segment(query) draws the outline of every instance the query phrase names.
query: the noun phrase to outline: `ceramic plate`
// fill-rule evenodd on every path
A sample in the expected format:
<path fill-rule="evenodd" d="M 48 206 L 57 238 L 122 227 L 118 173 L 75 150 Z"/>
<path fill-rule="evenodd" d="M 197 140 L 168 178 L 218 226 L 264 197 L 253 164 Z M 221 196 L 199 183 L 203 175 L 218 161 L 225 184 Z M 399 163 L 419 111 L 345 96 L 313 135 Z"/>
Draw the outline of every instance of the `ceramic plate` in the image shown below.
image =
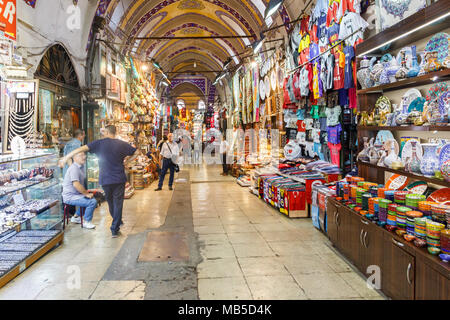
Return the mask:
<path fill-rule="evenodd" d="M 399 175 L 400 174 L 395 174 L 390 177 L 385 186 L 386 189 L 391 190 L 402 190 L 407 186 L 409 181 L 408 177 Z"/>
<path fill-rule="evenodd" d="M 438 105 L 439 107 L 439 112 L 443 118 L 446 114 L 448 117 L 448 111 L 450 107 L 450 91 L 446 90 L 448 91 L 445 92 L 440 96 Z"/>
<path fill-rule="evenodd" d="M 428 91 L 428 95 L 426 97 L 427 101 L 438 101 L 441 95 L 447 92 L 448 90 L 448 85 L 446 82 L 442 82 L 432 86 Z"/>
<path fill-rule="evenodd" d="M 266 98 L 265 88 L 265 84 L 263 80 L 260 80 L 260 95 L 262 101 L 263 99 L 263 102 Z"/>
<path fill-rule="evenodd" d="M 436 202 L 443 204 L 450 205 L 450 188 L 442 188 L 432 193 L 427 199 L 427 201 L 431 201 Z"/>
<path fill-rule="evenodd" d="M 409 104 L 408 111 L 410 114 L 412 111 L 416 111 L 423 112 L 424 105 L 426 101 L 426 99 L 422 97 L 419 97 L 415 99 Z"/>
<path fill-rule="evenodd" d="M 409 90 L 403 95 L 402 100 L 402 111 L 404 108 L 408 108 L 412 101 L 417 98 L 422 96 L 419 90 L 414 88 Z"/>
<path fill-rule="evenodd" d="M 450 143 L 446 143 L 440 150 L 439 157 L 439 167 L 440 167 L 448 160 L 450 160 Z"/>
<path fill-rule="evenodd" d="M 396 154 L 399 155 L 400 149 L 398 142 L 394 139 L 388 139 L 384 144 L 383 148 L 385 151 L 386 149 L 388 156 L 391 149 L 391 144 L 394 143 L 394 146 Z"/>
<path fill-rule="evenodd" d="M 385 113 L 391 113 L 392 109 L 391 107 L 391 103 L 388 97 L 384 96 L 380 96 L 376 102 L 375 106 L 378 111 L 378 113 L 384 112 Z"/>
<path fill-rule="evenodd" d="M 264 79 L 265 87 L 266 98 L 269 98 L 271 93 L 271 89 L 269 76 L 267 74 Z"/>
<path fill-rule="evenodd" d="M 409 139 L 405 144 L 402 150 L 401 157 L 402 162 L 405 164 L 411 160 L 412 156 L 412 142 L 415 141 L 416 143 L 416 154 L 420 161 L 422 160 L 423 155 L 423 151 L 420 142 L 416 139 Z"/>
<path fill-rule="evenodd" d="M 448 55 L 449 53 L 448 45 L 449 47 L 448 41 L 449 35 L 446 33 L 440 32 L 442 33 L 438 33 L 431 37 L 427 44 L 425 48 L 425 51 L 429 52 L 436 51 L 438 52 L 438 61 L 442 64 Z"/>
<path fill-rule="evenodd" d="M 384 146 L 384 145 L 387 140 L 394 139 L 394 137 L 391 131 L 387 130 L 382 130 L 378 132 L 374 145 L 380 147 Z"/>
<path fill-rule="evenodd" d="M 404 190 L 409 191 L 414 194 L 418 194 L 421 195 L 425 194 L 426 191 L 428 187 L 427 183 L 422 181 L 417 181 L 408 185 Z"/>
<path fill-rule="evenodd" d="M 271 87 L 273 91 L 276 91 L 277 87 L 277 78 L 276 71 L 274 70 L 272 70 L 270 77 L 271 83 Z"/>

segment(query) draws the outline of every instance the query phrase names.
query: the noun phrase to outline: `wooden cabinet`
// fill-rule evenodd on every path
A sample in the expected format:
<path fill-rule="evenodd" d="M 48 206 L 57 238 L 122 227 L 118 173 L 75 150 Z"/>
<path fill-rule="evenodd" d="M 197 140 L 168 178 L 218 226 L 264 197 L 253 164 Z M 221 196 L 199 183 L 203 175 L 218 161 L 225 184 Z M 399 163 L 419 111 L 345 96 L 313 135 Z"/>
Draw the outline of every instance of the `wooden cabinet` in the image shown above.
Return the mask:
<path fill-rule="evenodd" d="M 431 257 L 426 257 L 419 254 L 416 258 L 415 296 L 416 300 L 450 300 L 450 273 L 446 270 L 439 270 L 442 262 L 431 263 Z"/>
<path fill-rule="evenodd" d="M 432 256 L 424 248 L 417 248 L 396 235 L 376 225 L 333 199 L 329 199 L 327 204 L 328 236 L 337 249 L 343 254 L 366 276 L 372 275 L 374 268 L 367 273 L 369 266 L 379 266 L 381 281 L 381 290 L 392 299 L 435 299 L 450 300 L 450 268 L 436 256 Z"/>
<path fill-rule="evenodd" d="M 399 241 L 392 235 L 385 233 L 384 235 L 383 248 L 383 253 L 384 255 L 383 260 L 384 264 L 383 265 L 382 290 L 389 296 L 395 299 L 408 300 L 415 298 L 414 289 L 415 257 L 404 249 L 407 249 L 407 245 Z"/>
<path fill-rule="evenodd" d="M 379 227 L 374 224 L 363 218 L 360 218 L 359 223 L 359 243 L 359 259 L 358 264 L 355 264 L 358 268 L 364 275 L 368 275 L 368 266 L 376 266 L 380 268 L 381 274 L 383 269 L 383 231 Z M 382 273 L 380 277 L 383 277 Z"/>

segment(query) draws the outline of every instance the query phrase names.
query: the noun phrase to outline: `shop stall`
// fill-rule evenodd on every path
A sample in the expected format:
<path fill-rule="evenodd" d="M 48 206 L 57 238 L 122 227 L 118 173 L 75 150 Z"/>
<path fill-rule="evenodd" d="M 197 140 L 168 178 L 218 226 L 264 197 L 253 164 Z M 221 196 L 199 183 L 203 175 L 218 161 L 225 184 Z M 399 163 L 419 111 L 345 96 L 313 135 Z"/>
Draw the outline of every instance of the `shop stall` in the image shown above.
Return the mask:
<path fill-rule="evenodd" d="M 335 195 L 327 197 L 326 214 L 326 231 L 334 246 L 348 258 L 364 275 L 370 276 L 370 266 L 378 266 L 381 280 L 380 288 L 388 296 L 395 299 L 439 299 L 448 300 L 450 296 L 450 269 L 448 265 L 450 249 L 450 193 L 449 166 L 450 160 L 449 105 L 450 56 L 449 51 L 450 35 L 450 3 L 446 1 L 437 1 L 357 45 L 355 50 L 358 86 L 357 90 L 359 119 L 358 136 L 359 153 L 357 157 L 358 177 L 349 177 L 337 184 Z"/>

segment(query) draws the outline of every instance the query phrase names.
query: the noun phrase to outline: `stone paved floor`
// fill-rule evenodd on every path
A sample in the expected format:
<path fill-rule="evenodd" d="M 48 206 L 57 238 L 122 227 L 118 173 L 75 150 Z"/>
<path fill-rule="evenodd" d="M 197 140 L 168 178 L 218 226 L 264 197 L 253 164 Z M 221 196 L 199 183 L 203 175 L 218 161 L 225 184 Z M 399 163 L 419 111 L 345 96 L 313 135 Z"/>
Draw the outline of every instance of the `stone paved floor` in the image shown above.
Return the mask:
<path fill-rule="evenodd" d="M 198 295 L 199 299 L 384 299 L 375 291 L 367 288 L 365 282 L 332 248 L 327 238 L 313 227 L 310 219 L 288 219 L 235 183 L 233 178 L 220 176 L 220 166 L 196 166 L 189 169 L 194 230 L 197 234 L 202 261 L 197 265 Z M 97 226 L 96 230 L 86 230 L 72 224 L 66 230 L 64 244 L 43 257 L 27 270 L 0 290 L 0 299 L 137 299 L 152 298 L 152 284 L 141 280 L 127 279 L 109 279 L 105 274 L 115 258 L 121 257 L 118 253 L 125 241 L 145 238 L 145 232 L 163 227 L 173 194 L 167 190 L 156 194 L 153 185 L 144 191 L 137 191 L 133 199 L 125 201 L 123 237 L 111 239 L 109 227 L 111 222 L 106 203 L 97 209 L 93 221 Z"/>

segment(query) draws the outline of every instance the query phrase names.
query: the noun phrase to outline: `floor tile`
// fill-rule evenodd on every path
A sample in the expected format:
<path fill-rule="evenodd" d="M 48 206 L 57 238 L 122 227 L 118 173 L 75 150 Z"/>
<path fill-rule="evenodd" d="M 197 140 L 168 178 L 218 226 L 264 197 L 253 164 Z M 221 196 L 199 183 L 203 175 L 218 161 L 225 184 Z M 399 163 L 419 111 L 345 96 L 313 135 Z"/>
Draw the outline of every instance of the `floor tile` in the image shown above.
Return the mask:
<path fill-rule="evenodd" d="M 203 260 L 197 267 L 198 279 L 213 278 L 241 277 L 243 275 L 240 267 L 237 260 L 233 257 L 234 258 L 228 258 L 209 260 Z"/>
<path fill-rule="evenodd" d="M 288 270 L 292 274 L 300 274 L 323 273 L 333 273 L 333 270 L 319 257 L 321 256 L 314 254 L 316 255 L 296 255 L 284 256 L 280 257 L 280 259 L 284 265 Z"/>
<path fill-rule="evenodd" d="M 247 282 L 250 289 L 255 300 L 306 300 L 307 298 L 302 290 L 291 276 L 274 275 L 270 276 L 252 276 L 246 277 Z"/>
<path fill-rule="evenodd" d="M 233 247 L 238 258 L 249 257 L 262 257 L 275 256 L 274 252 L 273 252 L 269 246 L 265 244 L 257 245 L 256 246 L 251 244 L 233 244 Z"/>
<path fill-rule="evenodd" d="M 211 245 L 205 246 L 200 248 L 201 255 L 207 259 L 213 259 L 228 258 L 235 257 L 235 254 L 233 248 L 230 244 L 219 244 L 215 245 Z"/>
<path fill-rule="evenodd" d="M 248 232 L 250 233 L 242 232 L 243 233 L 238 232 L 236 233 L 228 233 L 228 236 L 230 243 L 235 244 L 251 244 L 257 246 L 261 245 L 265 245 L 266 243 L 264 239 L 261 235 L 256 232 Z"/>
<path fill-rule="evenodd" d="M 228 278 L 204 279 L 198 279 L 198 288 L 199 298 L 202 300 L 251 300 L 252 296 L 248 287 L 243 277 L 232 277 Z"/>
<path fill-rule="evenodd" d="M 361 298 L 361 296 L 353 289 L 336 273 L 329 273 L 327 274 L 295 274 L 293 275 L 298 284 L 304 291 L 307 297 L 313 299 L 336 299 L 341 298 L 345 299 L 356 298 Z"/>
<path fill-rule="evenodd" d="M 90 297 L 91 300 L 143 300 L 145 295 L 145 290 L 146 286 L 144 281 L 100 281 L 94 291 Z"/>
<path fill-rule="evenodd" d="M 269 242 L 269 246 L 271 247 L 274 252 L 280 256 L 290 256 L 295 255 L 293 256 L 306 255 L 315 255 L 315 254 L 310 247 L 304 244 L 300 241 L 279 241 L 277 242 Z"/>
<path fill-rule="evenodd" d="M 366 281 L 362 277 L 357 274 L 353 272 L 348 272 L 344 273 L 339 273 L 339 276 L 344 279 L 347 283 L 348 284 L 363 297 L 366 298 L 376 298 L 380 297 L 384 299 L 376 290 L 371 287 L 368 286 Z"/>
<path fill-rule="evenodd" d="M 216 234 L 225 233 L 225 231 L 222 225 L 212 225 L 210 226 L 194 226 L 194 232 L 196 232 L 199 234 Z"/>
<path fill-rule="evenodd" d="M 253 225 L 249 224 L 236 224 L 232 225 L 225 225 L 223 226 L 226 232 L 229 233 L 243 233 L 256 232 L 256 230 Z"/>
<path fill-rule="evenodd" d="M 239 263 L 241 268 L 243 272 L 246 277 L 251 276 L 266 276 L 273 275 L 271 276 L 282 275 L 289 275 L 288 271 L 287 271 L 282 262 L 279 258 L 275 257 L 253 257 L 251 258 L 238 258 Z"/>

